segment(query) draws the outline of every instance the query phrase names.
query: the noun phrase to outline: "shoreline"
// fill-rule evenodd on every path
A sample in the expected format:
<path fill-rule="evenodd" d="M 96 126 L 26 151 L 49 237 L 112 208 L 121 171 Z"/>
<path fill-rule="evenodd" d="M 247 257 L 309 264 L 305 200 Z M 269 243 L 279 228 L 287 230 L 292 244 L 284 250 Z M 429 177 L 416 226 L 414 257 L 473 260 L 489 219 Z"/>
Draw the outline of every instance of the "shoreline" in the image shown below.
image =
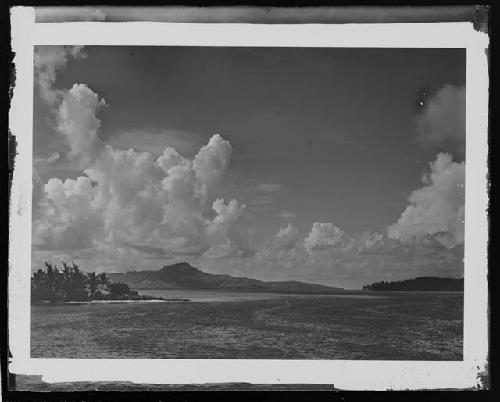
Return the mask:
<path fill-rule="evenodd" d="M 127 299 L 119 300 L 121 299 L 111 300 L 101 300 L 79 301 L 42 301 L 31 303 L 31 305 L 57 305 L 80 304 L 96 304 L 133 303 L 161 303 L 168 302 L 166 303 L 179 302 L 191 302 L 191 299 L 171 299 L 155 298 L 153 299 Z"/>
<path fill-rule="evenodd" d="M 248 293 L 268 293 L 279 296 L 286 297 L 318 297 L 325 298 L 334 297 L 347 298 L 351 297 L 360 298 L 384 298 L 399 294 L 430 294 L 463 293 L 463 291 L 371 291 L 355 290 L 347 291 L 331 294 L 315 294 L 293 293 L 271 292 L 256 292 L 242 291 L 236 292 L 234 291 L 228 292 L 217 290 L 210 290 L 207 292 L 220 294 L 227 293 L 239 293 L 243 294 Z M 93 304 L 113 304 L 136 303 L 177 303 L 200 302 L 199 300 L 180 297 L 169 298 L 159 297 L 144 297 L 142 298 L 120 299 L 106 299 L 86 300 L 78 301 L 74 300 L 70 301 L 32 301 L 31 305 L 47 306 L 50 305 L 70 305 Z M 138 291 L 157 290 L 174 290 L 172 289 L 137 289 Z M 237 300 L 224 300 L 223 302 L 239 301 Z M 213 302 L 222 302 L 214 300 Z M 204 303 L 209 301 L 200 301 Z M 252 301 L 250 300 L 241 300 L 244 301 Z"/>

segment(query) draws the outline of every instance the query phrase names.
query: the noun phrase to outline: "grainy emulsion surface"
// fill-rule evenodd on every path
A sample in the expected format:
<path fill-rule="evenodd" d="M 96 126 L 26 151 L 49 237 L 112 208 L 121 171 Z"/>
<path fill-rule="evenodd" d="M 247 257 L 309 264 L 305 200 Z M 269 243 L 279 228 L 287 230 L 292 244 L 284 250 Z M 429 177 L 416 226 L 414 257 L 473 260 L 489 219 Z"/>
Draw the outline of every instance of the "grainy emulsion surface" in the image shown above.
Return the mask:
<path fill-rule="evenodd" d="M 290 296 L 272 299 L 229 302 L 185 302 L 61 305 L 32 305 L 31 340 L 31 356 L 35 358 L 108 358 L 271 359 L 364 359 L 387 360 L 461 360 L 463 340 L 463 292 L 438 293 L 379 293 L 375 298 L 352 297 Z"/>

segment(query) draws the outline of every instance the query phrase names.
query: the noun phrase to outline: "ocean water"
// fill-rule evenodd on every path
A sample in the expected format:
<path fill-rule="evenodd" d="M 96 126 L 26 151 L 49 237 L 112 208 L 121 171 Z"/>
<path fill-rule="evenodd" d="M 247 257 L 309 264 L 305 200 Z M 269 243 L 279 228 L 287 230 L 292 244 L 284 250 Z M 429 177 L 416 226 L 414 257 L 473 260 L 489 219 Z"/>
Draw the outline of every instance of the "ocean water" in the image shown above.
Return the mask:
<path fill-rule="evenodd" d="M 193 302 L 228 302 L 260 300 L 291 298 L 289 294 L 265 292 L 237 292 L 210 290 L 169 289 L 138 289 L 140 295 L 147 295 L 157 297 L 162 297 L 166 299 L 188 299 Z M 353 294 L 340 294 L 319 296 L 317 295 L 293 295 L 293 297 L 319 297 L 364 298 L 383 297 L 375 294 L 361 294 L 357 292 Z"/>
<path fill-rule="evenodd" d="M 100 358 L 279 359 L 445 360 L 462 360 L 463 336 L 463 292 L 438 293 L 378 293 L 372 297 L 334 297 L 252 294 L 222 295 L 210 291 L 189 295 L 193 302 L 181 302 L 33 305 L 31 312 L 31 356 L 35 358 Z M 187 298 L 188 294 L 184 291 L 180 297 Z M 163 296 L 174 297 L 175 293 L 169 293 Z M 368 296 L 358 292 L 357 296 Z"/>

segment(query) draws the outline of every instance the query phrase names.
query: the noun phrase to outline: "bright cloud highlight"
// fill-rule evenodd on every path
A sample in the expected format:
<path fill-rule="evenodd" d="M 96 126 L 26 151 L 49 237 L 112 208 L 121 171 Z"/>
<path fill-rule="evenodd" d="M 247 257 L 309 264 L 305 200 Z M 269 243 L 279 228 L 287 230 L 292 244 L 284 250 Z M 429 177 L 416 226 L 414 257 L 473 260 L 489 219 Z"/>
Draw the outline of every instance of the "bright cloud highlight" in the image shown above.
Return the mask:
<path fill-rule="evenodd" d="M 98 95 L 87 86 L 83 84 L 74 84 L 72 88 L 64 94 L 58 110 L 58 130 L 66 137 L 66 141 L 70 148 L 70 157 L 74 158 L 78 157 L 84 159 L 84 162 L 89 163 L 91 158 L 97 156 L 97 152 L 102 148 L 102 144 L 97 134 L 100 127 L 100 120 L 96 117 L 96 113 L 107 105 L 103 99 L 99 100 Z"/>
<path fill-rule="evenodd" d="M 463 244 L 464 238 L 465 162 L 458 163 L 453 162 L 450 154 L 440 153 L 435 161 L 430 163 L 431 172 L 423 177 L 424 187 L 413 192 L 408 199 L 410 203 L 402 214 L 397 223 L 388 228 L 388 233 L 391 238 L 400 240 L 406 243 L 410 242 L 421 241 L 430 235 L 443 245 L 449 248 Z"/>

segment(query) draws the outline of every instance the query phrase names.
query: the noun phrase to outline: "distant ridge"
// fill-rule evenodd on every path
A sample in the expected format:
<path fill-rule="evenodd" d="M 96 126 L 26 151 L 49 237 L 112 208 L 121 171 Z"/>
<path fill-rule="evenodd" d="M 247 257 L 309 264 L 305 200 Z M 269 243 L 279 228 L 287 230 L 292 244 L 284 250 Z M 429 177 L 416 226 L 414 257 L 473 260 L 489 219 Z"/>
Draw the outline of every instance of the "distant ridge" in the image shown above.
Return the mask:
<path fill-rule="evenodd" d="M 182 262 L 167 266 L 155 271 L 131 271 L 124 273 L 111 273 L 107 274 L 112 281 L 126 283 L 131 289 L 189 289 L 212 290 L 247 291 L 262 292 L 291 293 L 308 294 L 327 294 L 336 293 L 343 290 L 342 288 L 326 286 L 295 281 L 285 281 L 281 282 L 275 281 L 269 282 L 243 277 L 235 277 L 225 274 L 214 274 L 206 273 L 186 262 Z"/>
<path fill-rule="evenodd" d="M 399 281 L 388 282 L 384 281 L 378 282 L 368 285 L 363 286 L 363 290 L 380 291 L 464 291 L 464 278 L 430 277 L 417 277 L 417 278 Z"/>

